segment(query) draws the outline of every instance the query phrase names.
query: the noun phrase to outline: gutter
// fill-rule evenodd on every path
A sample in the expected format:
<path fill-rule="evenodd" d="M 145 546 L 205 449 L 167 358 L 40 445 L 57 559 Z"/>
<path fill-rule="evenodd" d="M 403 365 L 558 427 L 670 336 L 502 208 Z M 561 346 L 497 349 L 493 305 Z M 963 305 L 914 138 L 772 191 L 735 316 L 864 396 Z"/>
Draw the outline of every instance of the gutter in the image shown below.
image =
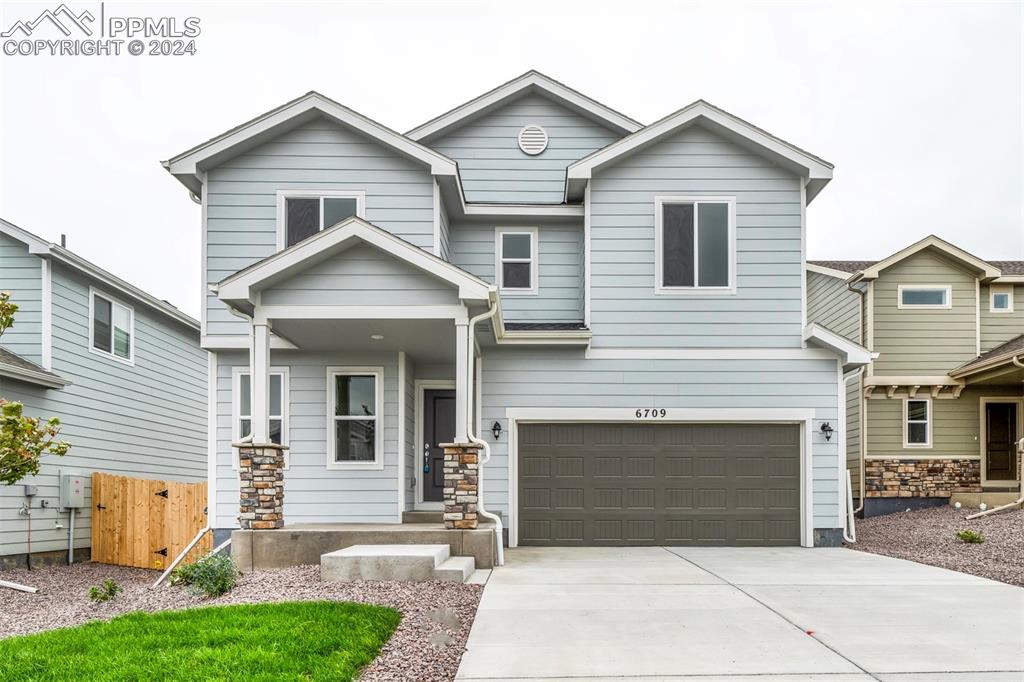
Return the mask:
<path fill-rule="evenodd" d="M 50 372 L 44 371 L 36 371 L 26 368 L 22 368 L 12 365 L 0 363 L 0 376 L 48 388 L 56 389 L 60 389 L 72 383 L 71 381 Z"/>

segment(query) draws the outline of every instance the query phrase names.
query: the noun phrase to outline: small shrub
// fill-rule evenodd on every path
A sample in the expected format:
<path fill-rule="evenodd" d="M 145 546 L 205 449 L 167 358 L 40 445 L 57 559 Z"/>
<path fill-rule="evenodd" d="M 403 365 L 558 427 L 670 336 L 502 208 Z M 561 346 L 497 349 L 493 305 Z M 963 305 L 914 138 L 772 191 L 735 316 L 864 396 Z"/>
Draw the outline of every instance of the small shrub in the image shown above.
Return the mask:
<path fill-rule="evenodd" d="M 88 595 L 90 600 L 96 603 L 100 603 L 109 601 L 115 598 L 119 593 L 123 591 L 121 587 L 114 581 L 108 578 L 104 580 L 102 584 L 90 587 Z"/>
<path fill-rule="evenodd" d="M 964 543 L 975 544 L 983 543 L 985 540 L 984 536 L 980 533 L 969 529 L 965 529 L 957 532 L 956 537 Z"/>
<path fill-rule="evenodd" d="M 189 586 L 192 592 L 210 597 L 220 596 L 232 589 L 236 582 L 239 572 L 233 560 L 228 555 L 220 554 L 205 557 L 191 564 L 177 567 L 172 573 L 170 581 L 172 585 Z"/>

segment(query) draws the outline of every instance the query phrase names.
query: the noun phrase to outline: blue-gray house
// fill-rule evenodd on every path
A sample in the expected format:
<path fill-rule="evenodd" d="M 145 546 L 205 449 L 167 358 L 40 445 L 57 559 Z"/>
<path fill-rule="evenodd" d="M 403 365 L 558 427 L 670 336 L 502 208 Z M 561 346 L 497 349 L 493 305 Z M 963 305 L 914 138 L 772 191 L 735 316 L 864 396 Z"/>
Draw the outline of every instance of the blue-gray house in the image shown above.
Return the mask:
<path fill-rule="evenodd" d="M 502 517 L 509 545 L 836 545 L 845 515 L 844 374 L 870 360 L 864 348 L 807 321 L 803 269 L 807 206 L 832 178 L 831 164 L 701 100 L 646 126 L 533 70 L 402 135 L 313 91 L 167 160 L 164 167 L 202 202 L 202 257 L 207 288 L 202 307 L 202 346 L 214 354 L 209 384 L 216 397 L 211 496 L 218 528 L 260 527 L 240 503 L 238 443 L 284 445 L 283 506 L 270 524 L 399 523 L 409 511 L 430 510 L 469 520 L 488 512 Z M 479 494 L 460 499 L 443 477 L 445 443 L 480 447 Z"/>

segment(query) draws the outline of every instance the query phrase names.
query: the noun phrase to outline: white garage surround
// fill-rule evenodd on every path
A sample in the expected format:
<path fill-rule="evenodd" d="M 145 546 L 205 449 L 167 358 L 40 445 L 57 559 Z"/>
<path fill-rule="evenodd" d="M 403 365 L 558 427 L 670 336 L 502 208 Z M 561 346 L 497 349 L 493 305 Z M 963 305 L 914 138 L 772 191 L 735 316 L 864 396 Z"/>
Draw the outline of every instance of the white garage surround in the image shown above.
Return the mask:
<path fill-rule="evenodd" d="M 665 417 L 638 417 L 636 408 L 509 408 L 505 412 L 509 427 L 509 547 L 518 547 L 518 425 L 522 423 L 594 423 L 605 422 L 641 424 L 694 423 L 752 423 L 801 424 L 800 454 L 801 547 L 813 547 L 812 458 L 808 448 L 812 440 L 812 427 L 815 416 L 814 410 L 782 408 L 665 408 Z"/>

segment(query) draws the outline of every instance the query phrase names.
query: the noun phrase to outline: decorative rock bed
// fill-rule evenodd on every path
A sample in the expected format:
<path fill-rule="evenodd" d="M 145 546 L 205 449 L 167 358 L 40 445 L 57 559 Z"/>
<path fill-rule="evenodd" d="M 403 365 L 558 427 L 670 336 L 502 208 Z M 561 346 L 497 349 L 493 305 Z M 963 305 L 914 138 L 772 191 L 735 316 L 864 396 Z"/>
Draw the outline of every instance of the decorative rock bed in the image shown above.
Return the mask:
<path fill-rule="evenodd" d="M 234 590 L 216 599 L 202 599 L 181 588 L 166 586 L 153 590 L 148 589 L 159 572 L 89 563 L 65 567 L 52 567 L 4 572 L 2 578 L 40 588 L 40 594 L 29 594 L 0 588 L 0 638 L 111 618 L 132 611 L 156 611 L 224 604 L 326 599 L 392 606 L 402 612 L 403 620 L 376 660 L 363 672 L 362 680 L 454 680 L 483 588 L 479 585 L 436 582 L 421 583 L 377 582 L 333 583 L 320 581 L 318 566 L 304 566 L 272 571 L 258 571 L 241 576 Z M 110 577 L 125 590 L 109 603 L 93 604 L 87 597 L 88 588 Z"/>

